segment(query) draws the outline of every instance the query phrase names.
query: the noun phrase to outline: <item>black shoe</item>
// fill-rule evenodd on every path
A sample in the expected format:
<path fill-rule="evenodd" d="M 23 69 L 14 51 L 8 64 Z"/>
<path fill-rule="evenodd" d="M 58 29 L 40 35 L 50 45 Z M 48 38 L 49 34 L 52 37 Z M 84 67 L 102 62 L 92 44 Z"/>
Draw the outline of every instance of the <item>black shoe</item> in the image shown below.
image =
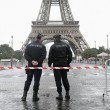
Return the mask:
<path fill-rule="evenodd" d="M 59 96 L 55 98 L 58 100 L 63 100 L 63 98 L 62 94 L 59 94 Z"/>
<path fill-rule="evenodd" d="M 39 100 L 39 97 L 37 95 L 38 93 L 37 92 L 33 92 L 33 101 L 35 102 Z"/>
<path fill-rule="evenodd" d="M 23 96 L 21 99 L 22 101 L 26 101 L 26 97 Z"/>
<path fill-rule="evenodd" d="M 39 100 L 39 97 L 33 97 L 33 102 L 35 102 Z"/>
<path fill-rule="evenodd" d="M 65 97 L 68 101 L 70 98 L 69 92 L 67 92 L 65 96 Z"/>
<path fill-rule="evenodd" d="M 21 99 L 22 101 L 26 101 L 27 96 L 27 92 L 25 90 Z"/>

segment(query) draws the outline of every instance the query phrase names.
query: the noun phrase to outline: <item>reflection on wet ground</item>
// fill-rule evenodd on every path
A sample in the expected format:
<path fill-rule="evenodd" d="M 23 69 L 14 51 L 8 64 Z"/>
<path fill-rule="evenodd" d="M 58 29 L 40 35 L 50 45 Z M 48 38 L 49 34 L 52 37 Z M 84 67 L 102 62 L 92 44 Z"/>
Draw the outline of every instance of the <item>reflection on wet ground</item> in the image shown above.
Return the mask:
<path fill-rule="evenodd" d="M 45 107 L 43 106 L 39 106 L 42 104 L 38 104 L 41 102 L 32 102 L 32 104 L 30 104 L 30 103 L 26 101 L 27 102 L 22 102 L 23 106 L 23 110 L 69 110 L 73 110 L 71 109 L 69 103 L 70 105 L 70 101 L 68 100 L 69 101 L 64 100 L 66 101 L 57 101 L 56 99 L 56 105 L 55 103 L 54 107 L 51 107 L 50 105 L 52 104 L 48 105 L 45 105 Z M 49 109 L 48 107 L 49 105 L 50 107 Z M 48 108 L 48 109 L 47 109 L 47 108 Z"/>
<path fill-rule="evenodd" d="M 105 97 L 103 102 L 102 94 L 104 93 L 105 85 L 105 79 L 104 70 L 100 69 L 100 70 L 91 69 L 93 70 L 70 70 L 68 77 L 70 84 L 70 93 L 71 99 L 69 100 L 65 100 L 65 91 L 63 87 L 63 97 L 64 97 L 63 101 L 58 101 L 56 100 L 57 92 L 53 74 L 52 71 L 48 70 L 49 71 L 44 70 L 41 78 L 41 82 L 39 90 L 39 96 L 40 100 L 37 102 L 33 102 L 32 99 L 33 87 L 33 83 L 32 81 L 31 87 L 28 93 L 27 100 L 26 102 L 22 102 L 21 99 L 23 91 L 24 84 L 26 77 L 23 70 L 11 70 L 1 71 L 0 74 L 0 110 L 7 110 L 5 109 L 12 110 L 110 110 L 110 95 L 106 96 Z M 110 78 L 110 69 L 108 72 L 108 79 Z M 109 86 L 110 84 L 110 80 L 108 80 L 108 84 Z"/>
<path fill-rule="evenodd" d="M 65 100 L 64 102 L 62 101 L 57 101 L 56 106 L 57 110 L 71 110 L 70 106 L 69 103 L 70 105 L 70 100 Z"/>

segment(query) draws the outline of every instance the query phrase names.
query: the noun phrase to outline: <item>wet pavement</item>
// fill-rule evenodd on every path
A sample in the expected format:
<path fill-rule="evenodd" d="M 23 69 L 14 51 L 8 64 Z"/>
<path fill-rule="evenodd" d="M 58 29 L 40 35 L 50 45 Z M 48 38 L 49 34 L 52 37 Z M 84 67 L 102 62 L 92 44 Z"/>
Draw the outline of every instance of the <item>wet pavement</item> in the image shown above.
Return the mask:
<path fill-rule="evenodd" d="M 40 84 L 39 92 L 39 96 L 40 100 L 38 102 L 34 102 L 32 101 L 33 89 L 32 91 L 33 85 L 33 81 L 30 88 L 30 89 L 28 93 L 27 100 L 26 102 L 22 102 L 21 99 L 23 91 L 24 85 L 24 83 L 26 79 L 26 75 L 24 70 L 20 69 L 15 69 L 11 70 L 4 70 L 0 71 L 0 110 L 7 110 L 5 109 L 12 110 L 110 110 L 110 94 L 109 92 L 107 97 L 105 94 L 104 101 L 103 100 L 102 94 L 104 93 L 105 85 L 105 70 L 103 69 L 98 69 L 78 70 L 70 70 L 69 74 L 68 72 L 68 77 L 70 84 L 71 89 L 70 92 L 71 99 L 69 100 L 65 100 L 65 91 L 63 87 L 63 101 L 57 101 L 55 97 L 58 95 L 56 89 L 54 78 L 52 70 L 43 70 L 43 71 Z M 82 64 L 73 64 L 70 66 L 85 66 Z M 109 80 L 110 78 L 110 71 L 108 71 L 108 78 Z M 110 83 L 110 82 L 108 79 L 108 86 Z"/>

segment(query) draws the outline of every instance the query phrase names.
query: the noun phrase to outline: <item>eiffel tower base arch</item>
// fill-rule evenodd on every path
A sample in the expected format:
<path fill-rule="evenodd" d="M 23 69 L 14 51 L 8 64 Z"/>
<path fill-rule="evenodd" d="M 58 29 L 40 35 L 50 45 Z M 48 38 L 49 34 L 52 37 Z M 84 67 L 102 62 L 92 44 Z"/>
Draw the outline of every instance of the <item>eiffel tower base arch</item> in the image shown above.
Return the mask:
<path fill-rule="evenodd" d="M 35 40 L 38 33 L 42 33 L 43 35 L 42 42 L 45 44 L 52 42 L 53 42 L 53 36 L 56 34 L 61 34 L 61 39 L 65 41 L 67 41 L 67 42 L 70 46 L 72 50 L 76 57 L 77 54 L 81 54 L 85 49 L 89 48 L 89 47 L 86 42 L 83 38 L 83 37 L 79 30 L 79 26 L 77 21 L 73 23 L 75 24 L 73 25 L 74 24 L 70 25 L 39 25 L 34 22 L 33 21 L 32 29 L 26 41 L 25 42 L 23 47 L 22 48 L 23 51 L 24 49 L 28 43 L 33 41 Z"/>

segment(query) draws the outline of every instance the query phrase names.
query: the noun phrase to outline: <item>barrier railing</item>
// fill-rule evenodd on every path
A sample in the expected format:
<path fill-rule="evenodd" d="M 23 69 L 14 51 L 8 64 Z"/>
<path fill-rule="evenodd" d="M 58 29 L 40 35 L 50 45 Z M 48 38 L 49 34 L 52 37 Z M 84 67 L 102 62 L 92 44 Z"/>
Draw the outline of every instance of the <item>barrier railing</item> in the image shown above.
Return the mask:
<path fill-rule="evenodd" d="M 106 66 L 81 66 L 67 67 L 24 67 L 16 66 L 18 67 L 13 67 L 7 66 L 9 67 L 0 66 L 0 70 L 11 69 L 106 69 Z"/>

